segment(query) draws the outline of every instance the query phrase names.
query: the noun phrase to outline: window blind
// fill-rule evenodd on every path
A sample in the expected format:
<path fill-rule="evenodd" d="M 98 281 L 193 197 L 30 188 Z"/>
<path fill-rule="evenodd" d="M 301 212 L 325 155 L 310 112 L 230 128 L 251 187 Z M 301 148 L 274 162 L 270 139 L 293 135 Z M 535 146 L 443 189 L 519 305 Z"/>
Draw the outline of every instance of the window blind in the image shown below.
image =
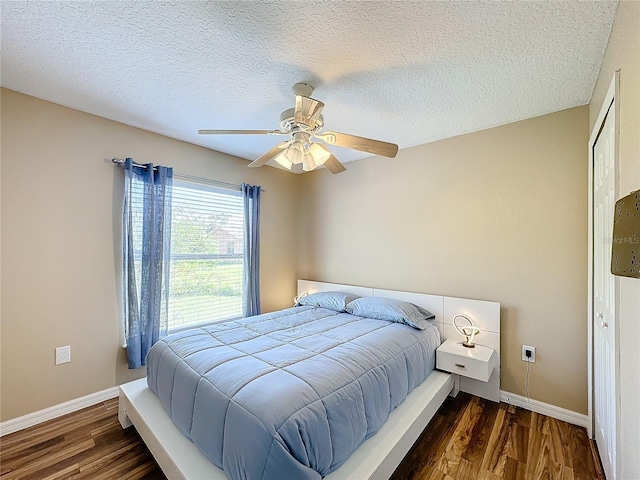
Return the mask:
<path fill-rule="evenodd" d="M 243 262 L 244 237 L 243 230 L 243 200 L 240 192 L 184 181 L 174 181 L 172 201 L 171 256 L 169 291 L 169 332 L 193 326 L 242 316 Z"/>

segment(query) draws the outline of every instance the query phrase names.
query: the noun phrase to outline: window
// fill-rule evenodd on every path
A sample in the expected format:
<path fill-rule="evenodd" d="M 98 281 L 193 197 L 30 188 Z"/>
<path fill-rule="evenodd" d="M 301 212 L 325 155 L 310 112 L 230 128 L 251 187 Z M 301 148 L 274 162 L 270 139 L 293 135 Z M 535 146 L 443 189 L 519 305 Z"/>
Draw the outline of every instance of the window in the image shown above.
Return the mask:
<path fill-rule="evenodd" d="M 242 316 L 243 261 L 243 201 L 241 192 L 226 190 L 204 185 L 176 180 L 173 185 L 171 239 L 171 256 L 169 293 L 168 330 L 173 331 L 200 324 Z"/>

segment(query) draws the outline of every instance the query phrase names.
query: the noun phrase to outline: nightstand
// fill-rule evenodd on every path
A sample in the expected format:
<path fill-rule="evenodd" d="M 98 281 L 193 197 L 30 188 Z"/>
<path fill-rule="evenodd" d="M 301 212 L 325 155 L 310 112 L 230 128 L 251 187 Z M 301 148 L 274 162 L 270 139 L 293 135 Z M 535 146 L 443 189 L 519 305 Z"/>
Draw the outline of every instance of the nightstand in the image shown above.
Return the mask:
<path fill-rule="evenodd" d="M 495 351 L 491 348 L 476 344 L 475 348 L 470 348 L 464 347 L 460 341 L 456 339 L 448 339 L 436 350 L 436 368 L 461 376 L 477 380 L 481 382 L 488 382 L 494 370 L 499 367 L 499 358 Z M 459 377 L 457 377 L 453 395 L 457 395 L 459 388 Z"/>

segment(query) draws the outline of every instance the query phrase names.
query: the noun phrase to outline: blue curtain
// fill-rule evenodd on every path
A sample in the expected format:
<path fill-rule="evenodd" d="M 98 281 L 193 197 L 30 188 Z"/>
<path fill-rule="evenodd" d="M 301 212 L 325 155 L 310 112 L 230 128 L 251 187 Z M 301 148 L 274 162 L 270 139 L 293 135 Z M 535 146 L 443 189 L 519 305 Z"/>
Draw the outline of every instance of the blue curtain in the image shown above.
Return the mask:
<path fill-rule="evenodd" d="M 131 158 L 127 158 L 124 164 L 125 174 L 125 188 L 123 206 L 123 290 L 124 330 L 129 368 L 138 368 L 144 365 L 147 353 L 153 344 L 167 333 L 168 290 L 170 255 L 171 210 L 171 201 L 173 170 L 169 167 L 136 164 Z"/>
<path fill-rule="evenodd" d="M 260 203 L 261 187 L 242 183 L 242 191 L 244 203 L 244 268 L 243 303 L 243 315 L 244 317 L 260 314 L 260 293 L 259 274 L 260 260 L 259 256 L 260 242 L 259 224 L 260 222 Z"/>

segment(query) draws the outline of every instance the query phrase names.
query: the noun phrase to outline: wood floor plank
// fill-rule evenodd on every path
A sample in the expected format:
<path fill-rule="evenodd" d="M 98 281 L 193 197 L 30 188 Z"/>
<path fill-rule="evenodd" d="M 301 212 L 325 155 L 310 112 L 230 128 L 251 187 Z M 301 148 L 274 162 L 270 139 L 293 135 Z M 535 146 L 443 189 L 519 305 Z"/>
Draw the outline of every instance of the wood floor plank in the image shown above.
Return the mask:
<path fill-rule="evenodd" d="M 461 458 L 473 463 L 481 464 L 483 458 L 488 447 L 490 438 L 496 418 L 500 409 L 499 403 L 489 402 L 483 402 L 483 407 L 482 414 L 474 426 L 468 446 Z"/>
<path fill-rule="evenodd" d="M 544 433 L 537 426 L 529 430 L 528 452 L 527 455 L 528 460 L 526 474 L 527 478 L 533 480 L 544 478 L 543 475 L 547 467 L 546 463 L 550 455 L 550 444 L 549 435 Z M 536 414 L 532 419 L 540 416 Z"/>
<path fill-rule="evenodd" d="M 505 409 L 500 409 L 496 417 L 486 451 L 482 460 L 481 469 L 490 471 L 499 476 L 503 475 L 506 465 L 506 461 L 509 448 L 509 442 L 511 434 L 511 430 L 513 425 L 513 414 L 508 413 Z"/>
<path fill-rule="evenodd" d="M 507 457 L 504 474 L 503 472 L 503 478 L 506 480 L 526 480 L 526 464 L 510 457 Z"/>
<path fill-rule="evenodd" d="M 550 418 L 549 423 L 551 450 L 553 460 L 563 465 L 573 468 L 573 457 L 570 442 L 571 430 L 569 425 L 565 423 L 552 418 Z"/>
<path fill-rule="evenodd" d="M 113 398 L 102 402 L 102 405 L 108 410 L 113 409 L 117 409 L 119 405 L 119 400 L 118 396 Z"/>
<path fill-rule="evenodd" d="M 20 431 L 2 437 L 1 444 L 3 456 L 12 452 L 21 451 L 28 447 L 36 445 L 62 435 L 76 434 L 80 434 L 84 431 L 83 428 L 88 422 L 91 423 L 98 421 L 105 416 L 113 416 L 113 412 L 108 412 L 101 404 L 96 405 Z"/>
<path fill-rule="evenodd" d="M 458 478 L 473 475 L 480 480 L 583 480 L 606 480 L 594 461 L 593 442 L 587 438 L 585 429 L 507 404 L 502 403 L 496 410 L 495 404 L 461 392 L 456 399 L 456 403 L 445 402 L 437 414 L 442 418 L 449 415 L 448 409 L 457 408 L 463 413 L 457 415 L 456 423 L 450 425 L 449 441 L 446 433 L 441 431 L 443 424 L 439 423 L 439 432 L 437 437 L 427 435 L 432 426 L 428 426 L 392 476 L 393 480 L 443 479 L 449 477 Z M 432 456 L 434 452 L 438 453 L 436 465 L 425 476 L 425 470 L 410 468 L 428 460 L 419 456 L 427 452 Z M 481 437 L 485 436 L 485 426 L 491 430 L 483 457 L 479 460 L 475 453 Z M 475 414 L 478 409 L 482 409 L 482 414 L 492 418 L 492 422 Z M 471 432 L 465 449 L 461 448 L 466 441 L 466 432 Z M 474 462 L 459 456 L 460 451 Z M 433 444 L 442 441 L 447 448 Z M 474 425 L 460 425 L 460 422 L 470 422 Z M 580 467 L 574 470 L 573 466 L 579 463 Z"/>
<path fill-rule="evenodd" d="M 450 424 L 443 415 L 436 414 L 430 424 L 432 427 L 427 433 L 426 429 L 416 442 L 417 448 L 412 449 L 407 456 L 409 460 L 404 463 L 404 470 L 396 470 L 391 478 L 394 480 L 399 480 L 409 477 L 417 479 L 428 479 L 434 467 L 435 461 L 435 451 L 430 451 L 431 445 L 438 445 L 440 439 L 450 430 Z"/>
<path fill-rule="evenodd" d="M 519 461 L 525 464 L 527 463 L 528 453 L 529 428 L 528 428 L 516 423 L 516 420 L 514 416 L 509 434 L 506 455 L 511 458 Z"/>
<path fill-rule="evenodd" d="M 470 462 L 464 459 L 460 459 L 460 463 L 457 470 L 454 480 L 476 480 L 479 475 L 479 465 L 475 463 Z"/>
<path fill-rule="evenodd" d="M 432 469 L 431 473 L 428 478 L 427 476 L 425 480 L 454 480 L 453 478 L 445 474 L 439 470 L 437 469 Z"/>
<path fill-rule="evenodd" d="M 51 480 L 66 479 L 71 475 L 79 471 L 79 467 L 76 463 L 64 469 L 56 471 L 50 475 L 43 478 L 43 480 Z"/>
<path fill-rule="evenodd" d="M 22 450 L 13 450 L 6 455 L 3 450 L 2 463 L 0 466 L 0 475 L 3 475 L 24 465 L 57 449 L 60 449 L 65 440 L 64 436 L 61 435 L 45 441 L 39 444 L 32 445 L 27 447 Z"/>
<path fill-rule="evenodd" d="M 141 479 L 167 480 L 133 428 L 122 430 L 117 420 L 117 398 L 9 435 L 0 438 L 0 480 L 89 479 L 97 478 L 143 480 Z"/>
<path fill-rule="evenodd" d="M 478 397 L 473 397 L 469 403 L 458 426 L 454 431 L 454 433 L 446 448 L 456 456 L 462 458 L 466 451 L 471 441 L 474 429 L 476 425 L 482 417 L 483 409 L 483 405 L 481 401 Z"/>
<path fill-rule="evenodd" d="M 477 479 L 480 480 L 502 480 L 503 477 L 501 477 L 491 472 L 484 470 L 480 470 Z"/>
<path fill-rule="evenodd" d="M 549 433 L 549 418 L 545 415 L 540 414 L 536 412 L 531 412 L 530 420 L 530 424 L 529 428 L 532 430 L 536 430 L 542 433 L 547 434 Z"/>
<path fill-rule="evenodd" d="M 591 453 L 591 459 L 596 471 L 597 478 L 605 478 L 605 473 L 604 475 L 603 467 L 601 463 L 595 442 L 588 439 Z"/>
<path fill-rule="evenodd" d="M 81 461 L 80 470 L 77 478 L 90 478 L 90 475 L 97 471 L 107 467 L 111 464 L 118 461 L 127 451 L 140 446 L 138 440 L 134 438 L 131 441 L 105 445 L 105 448 L 101 448 L 95 451 L 91 456 L 87 457 Z"/>
<path fill-rule="evenodd" d="M 445 449 L 455 430 L 455 426 L 458 425 L 468 403 L 468 399 L 462 396 L 454 398 L 447 397 L 440 412 L 436 414 L 427 428 L 423 432 L 407 455 L 401 466 L 397 468 L 391 478 L 393 480 L 403 480 L 407 478 L 422 479 L 430 478 Z"/>
<path fill-rule="evenodd" d="M 559 480 L 574 480 L 573 470 L 565 465 L 555 462 L 551 460 L 548 460 L 548 465 L 549 473 L 551 478 L 556 478 Z"/>
<path fill-rule="evenodd" d="M 600 468 L 595 466 L 600 461 L 593 459 L 591 442 L 583 429 L 571 426 L 570 437 L 570 443 L 572 450 L 572 457 L 574 477 L 577 480 L 589 480 L 594 478 L 594 473 L 601 472 Z"/>
<path fill-rule="evenodd" d="M 74 457 L 80 453 L 85 452 L 95 446 L 93 440 L 87 440 L 83 442 L 67 444 L 64 448 L 55 452 L 43 456 L 0 477 L 3 480 L 11 480 L 25 478 L 26 475 L 29 478 L 45 478 L 58 470 L 62 470 L 66 468 L 71 464 L 75 463 Z"/>
<path fill-rule="evenodd" d="M 594 444 L 588 438 L 584 429 L 506 404 L 496 404 L 461 392 L 456 398 L 448 398 L 391 477 L 395 480 L 522 480 L 604 480 Z M 122 431 L 117 419 L 117 398 L 0 438 L 0 480 L 167 480 L 133 427 Z"/>
<path fill-rule="evenodd" d="M 435 468 L 440 471 L 446 475 L 456 478 L 455 477 L 457 474 L 462 458 L 458 456 L 454 453 L 450 451 L 445 451 L 441 456 L 439 461 Z"/>
<path fill-rule="evenodd" d="M 522 408 L 518 408 L 514 407 L 515 412 L 514 415 L 514 422 L 517 424 L 522 426 L 526 428 L 531 428 L 531 419 L 532 413 L 530 410 L 526 410 Z"/>

